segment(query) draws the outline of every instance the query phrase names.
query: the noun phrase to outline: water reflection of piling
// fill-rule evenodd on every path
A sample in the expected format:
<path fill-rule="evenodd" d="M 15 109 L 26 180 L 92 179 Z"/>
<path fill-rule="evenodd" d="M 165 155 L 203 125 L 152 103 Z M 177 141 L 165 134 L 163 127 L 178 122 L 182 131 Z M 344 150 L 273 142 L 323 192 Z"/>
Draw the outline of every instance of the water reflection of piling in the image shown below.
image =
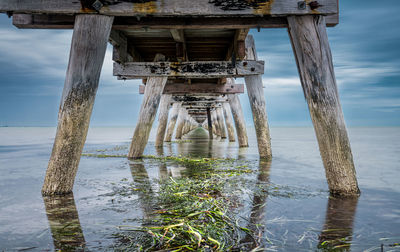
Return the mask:
<path fill-rule="evenodd" d="M 53 196 L 43 197 L 44 202 L 47 216 L 51 231 L 55 250 L 68 251 L 83 251 L 85 247 L 85 240 L 80 223 L 79 218 L 74 199 L 74 198 L 72 193 L 66 196 Z"/>
<path fill-rule="evenodd" d="M 242 241 L 243 244 L 249 244 L 252 249 L 261 245 L 262 245 L 262 238 L 264 237 L 265 227 L 264 222 L 266 205 L 268 196 L 268 192 L 258 191 L 262 188 L 266 188 L 266 184 L 270 183 L 269 182 L 269 177 L 271 164 L 271 160 L 260 160 L 259 165 L 259 171 L 253 197 L 252 206 L 248 227 L 256 236 L 247 235 Z"/>
<path fill-rule="evenodd" d="M 246 159 L 248 152 L 248 148 L 239 148 L 238 151 L 238 159 L 240 160 L 242 159 Z"/>
<path fill-rule="evenodd" d="M 329 197 L 326 213 L 325 222 L 323 230 L 320 235 L 318 248 L 336 249 L 339 248 L 345 250 L 350 251 L 350 247 L 352 239 L 353 228 L 353 224 L 356 212 L 358 201 L 358 197 L 348 198 L 339 198 Z"/>
<path fill-rule="evenodd" d="M 153 206 L 152 201 L 154 194 L 151 185 L 150 179 L 143 163 L 130 163 L 129 165 L 131 170 L 131 174 L 133 179 L 134 185 L 138 192 L 138 198 L 140 206 L 142 209 L 144 218 L 148 218 L 149 214 L 153 212 Z"/>

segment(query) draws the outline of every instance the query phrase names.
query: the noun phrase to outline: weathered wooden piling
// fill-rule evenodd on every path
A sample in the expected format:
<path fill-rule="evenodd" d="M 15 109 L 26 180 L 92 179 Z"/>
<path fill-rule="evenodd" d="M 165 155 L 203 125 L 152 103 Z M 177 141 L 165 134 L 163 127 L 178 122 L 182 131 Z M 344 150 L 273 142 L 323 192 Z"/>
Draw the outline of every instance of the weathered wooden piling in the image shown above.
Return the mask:
<path fill-rule="evenodd" d="M 288 16 L 288 30 L 296 60 L 305 97 L 307 101 L 319 145 L 320 152 L 322 157 L 331 194 L 343 196 L 354 195 L 358 195 L 359 191 L 352 154 L 341 107 L 338 94 L 331 53 L 325 26 L 325 17 L 319 15 L 313 16 L 310 15 L 306 16 Z"/>
<path fill-rule="evenodd" d="M 266 103 L 264 95 L 262 79 L 262 75 L 254 75 L 250 76 L 246 76 L 245 79 L 246 87 L 252 111 L 253 119 L 257 138 L 258 148 L 259 154 L 261 158 L 271 158 L 272 156 L 269 128 L 266 109 Z M 246 60 L 258 60 L 255 44 L 254 40 L 252 35 L 247 35 L 245 42 L 246 50 Z"/>
<path fill-rule="evenodd" d="M 182 132 L 184 124 L 184 122 L 186 114 L 186 109 L 182 107 L 181 107 L 179 111 L 179 113 L 177 122 L 177 126 L 175 135 L 175 139 L 179 139 L 178 140 L 182 138 Z"/>
<path fill-rule="evenodd" d="M 224 114 L 225 121 L 228 133 L 228 138 L 230 142 L 235 142 L 235 132 L 233 124 L 231 111 L 229 103 L 225 103 L 227 102 L 223 103 L 222 102 L 222 106 Z"/>
<path fill-rule="evenodd" d="M 76 15 L 68 66 L 58 117 L 58 126 L 52 153 L 50 158 L 42 191 L 42 195 L 54 195 L 67 194 L 72 192 L 74 181 L 88 130 L 91 114 L 98 86 L 100 74 L 113 21 L 113 17 L 102 15 L 87 14 L 83 15 Z"/>
<path fill-rule="evenodd" d="M 212 112 L 212 119 L 213 125 L 213 129 L 215 129 L 215 132 L 214 132 L 216 136 L 221 137 L 221 135 L 220 124 L 219 124 L 216 110 L 214 109 Z"/>
<path fill-rule="evenodd" d="M 223 108 L 220 107 L 216 108 L 217 119 L 218 123 L 220 129 L 221 139 L 226 139 L 227 137 L 225 127 L 224 119 L 222 109 Z"/>
<path fill-rule="evenodd" d="M 207 109 L 207 124 L 208 128 L 207 129 L 209 133 L 209 139 L 213 139 L 213 130 L 212 128 L 211 113 L 209 106 Z"/>
<path fill-rule="evenodd" d="M 69 63 L 59 112 L 57 132 L 42 191 L 46 195 L 71 193 L 88 128 L 108 38 L 113 46 L 114 74 L 120 79 L 148 78 L 143 101 L 128 157 L 137 158 L 143 154 L 162 93 L 181 97 L 181 101 L 217 103 L 217 96 L 227 95 L 234 120 L 239 146 L 248 146 L 247 134 L 242 109 L 237 94 L 243 92 L 243 85 L 234 85 L 233 77 L 245 77 L 256 131 L 260 157 L 271 157 L 270 139 L 261 76 L 264 72 L 264 61 L 258 61 L 252 36 L 244 41 L 250 28 L 288 28 L 300 75 L 304 94 L 307 101 L 317 137 L 331 195 L 353 196 L 359 193 L 353 159 L 339 99 L 328 40 L 325 26 L 338 25 L 338 0 L 328 0 L 308 2 L 284 0 L 278 1 L 249 1 L 255 3 L 242 5 L 239 0 L 223 7 L 219 1 L 197 0 L 195 8 L 186 0 L 157 1 L 151 11 L 143 10 L 141 1 L 120 1 L 116 4 L 111 1 L 75 1 L 53 0 L 49 1 L 13 0 L 1 0 L 0 12 L 12 14 L 14 25 L 19 28 L 53 28 L 57 29 L 74 28 Z M 185 109 L 181 108 L 176 136 L 179 140 L 183 133 L 189 132 L 196 124 Z M 204 106 L 198 109 L 208 117 L 210 139 L 214 133 L 224 138 L 225 126 L 219 126 L 217 112 L 204 113 Z M 155 52 L 149 53 L 149 48 L 155 48 L 168 56 L 169 62 L 151 62 Z M 165 141 L 170 141 L 175 124 L 178 110 L 174 107 Z M 156 144 L 161 146 L 167 120 L 163 112 Z M 233 132 L 226 121 L 230 140 Z M 165 82 L 169 76 L 173 77 L 166 87 Z M 134 43 L 141 40 L 146 42 Z"/>
<path fill-rule="evenodd" d="M 248 147 L 248 139 L 247 132 L 241 105 L 238 96 L 235 94 L 229 94 L 228 96 L 228 100 L 231 108 L 232 114 L 235 124 L 239 147 Z"/>
<path fill-rule="evenodd" d="M 172 137 L 175 127 L 178 118 L 179 110 L 180 112 L 181 103 L 177 102 L 172 105 L 172 109 L 167 131 L 164 142 L 171 142 Z"/>
<path fill-rule="evenodd" d="M 162 95 L 160 103 L 160 109 L 158 117 L 158 125 L 155 143 L 155 147 L 162 147 L 163 145 L 165 135 L 167 126 L 169 110 L 170 109 L 170 105 L 172 98 L 172 96 L 168 94 L 164 94 L 166 95 Z"/>
<path fill-rule="evenodd" d="M 146 87 L 136 126 L 128 155 L 128 158 L 136 159 L 141 157 L 147 144 L 150 132 L 158 109 L 162 93 L 165 85 L 167 81 L 168 77 L 149 77 L 146 83 Z M 165 57 L 161 54 L 157 54 L 154 60 L 155 62 L 164 61 Z"/>

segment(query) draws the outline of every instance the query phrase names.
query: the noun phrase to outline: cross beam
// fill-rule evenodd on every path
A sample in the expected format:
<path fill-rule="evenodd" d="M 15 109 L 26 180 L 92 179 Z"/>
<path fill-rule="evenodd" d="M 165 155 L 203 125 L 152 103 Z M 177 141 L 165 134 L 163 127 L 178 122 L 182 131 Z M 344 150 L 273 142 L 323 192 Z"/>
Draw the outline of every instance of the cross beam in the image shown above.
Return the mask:
<path fill-rule="evenodd" d="M 264 61 L 256 61 L 252 60 L 250 61 L 240 61 L 233 65 L 231 61 L 206 61 L 184 62 L 129 62 L 124 64 L 114 63 L 114 70 L 113 74 L 122 78 L 131 79 L 140 79 L 150 77 L 166 77 L 171 78 L 175 77 L 192 78 L 212 78 L 235 77 L 242 77 L 252 75 L 259 75 L 264 73 Z"/>
<path fill-rule="evenodd" d="M 238 17 L 239 23 L 241 17 L 271 16 L 294 15 L 313 15 L 317 14 L 328 15 L 338 13 L 338 4 L 337 0 L 318 0 L 317 4 L 312 4 L 308 1 L 304 1 L 302 5 L 297 1 L 289 0 L 279 0 L 237 1 L 179 0 L 157 1 L 154 0 L 133 2 L 128 0 L 108 1 L 83 0 L 79 1 L 53 0 L 43 0 L 39 1 L 35 0 L 2 0 L 0 3 L 0 12 L 33 13 L 62 14 L 66 14 L 99 13 L 104 15 L 117 16 L 146 16 L 163 17 L 194 16 L 205 17 L 209 16 L 232 17 Z"/>
<path fill-rule="evenodd" d="M 175 95 L 173 96 L 173 100 L 176 102 L 217 102 L 224 101 L 227 100 L 223 98 L 219 95 L 214 96 L 206 95 L 195 95 L 191 94 L 189 95 Z"/>
<path fill-rule="evenodd" d="M 181 94 L 218 94 L 229 94 L 244 93 L 244 84 L 230 84 L 226 85 L 206 84 L 193 84 L 189 85 L 181 84 L 167 84 L 164 88 L 163 94 L 170 94 L 174 95 Z M 146 86 L 141 84 L 139 87 L 139 93 L 144 94 Z"/>
<path fill-rule="evenodd" d="M 181 17 L 141 17 L 139 21 L 136 17 L 115 17 L 113 25 L 113 29 L 234 29 L 257 28 L 288 28 L 287 18 L 282 16 L 276 17 L 267 16 L 261 17 L 241 17 L 239 23 L 237 17 L 214 17 L 210 18 L 204 17 Z M 51 14 L 13 14 L 13 24 L 20 29 L 73 29 L 75 17 L 71 15 Z M 339 22 L 338 14 L 326 16 L 326 26 L 331 27 L 337 25 Z"/>

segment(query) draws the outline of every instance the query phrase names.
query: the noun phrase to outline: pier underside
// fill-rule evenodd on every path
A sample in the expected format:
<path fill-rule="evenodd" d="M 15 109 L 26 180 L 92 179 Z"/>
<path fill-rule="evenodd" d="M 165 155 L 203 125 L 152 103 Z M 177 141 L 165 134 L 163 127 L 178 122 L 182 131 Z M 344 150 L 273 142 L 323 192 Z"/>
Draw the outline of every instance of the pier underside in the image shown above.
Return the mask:
<path fill-rule="evenodd" d="M 217 138 L 237 141 L 240 147 L 248 147 L 248 142 L 243 112 L 238 96 L 244 92 L 244 84 L 235 84 L 234 78 L 244 77 L 254 122 L 260 159 L 272 159 L 272 154 L 262 77 L 265 68 L 264 61 L 258 60 L 254 39 L 248 33 L 250 28 L 288 28 L 304 92 L 315 128 L 331 193 L 335 195 L 355 195 L 359 193 L 351 151 L 338 95 L 332 60 L 325 26 L 335 26 L 338 22 L 338 0 L 302 1 L 278 0 L 237 1 L 181 0 L 159 1 L 105 1 L 95 0 L 75 1 L 53 0 L 36 1 L 28 0 L 2 0 L 0 4 L 0 12 L 4 12 L 13 17 L 13 24 L 19 28 L 74 29 L 69 63 L 59 115 L 59 122 L 56 138 L 43 189 L 43 194 L 66 194 L 72 191 L 75 176 L 85 140 L 98 83 L 107 40 L 113 45 L 114 75 L 120 80 L 143 79 L 139 91 L 144 95 L 128 158 L 141 158 L 157 113 L 159 113 L 156 147 L 162 147 L 164 141 L 171 141 L 174 130 L 177 139 L 200 125 L 208 129 L 210 139 Z"/>

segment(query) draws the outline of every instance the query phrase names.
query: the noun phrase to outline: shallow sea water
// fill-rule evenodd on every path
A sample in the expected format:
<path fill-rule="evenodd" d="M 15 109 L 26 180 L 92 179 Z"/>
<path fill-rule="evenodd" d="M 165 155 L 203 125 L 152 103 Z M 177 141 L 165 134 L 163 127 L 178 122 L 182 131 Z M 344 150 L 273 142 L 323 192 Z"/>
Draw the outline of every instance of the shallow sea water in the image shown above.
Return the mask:
<path fill-rule="evenodd" d="M 240 159 L 255 171 L 247 175 L 237 183 L 237 188 L 230 187 L 226 193 L 236 197 L 242 225 L 250 225 L 252 220 L 263 226 L 262 240 L 264 249 L 271 251 L 313 251 L 324 250 L 320 243 L 327 240 L 340 239 L 337 249 L 357 251 L 400 251 L 400 247 L 396 245 L 400 242 L 400 128 L 350 128 L 349 132 L 361 194 L 358 199 L 338 199 L 330 198 L 313 128 L 271 128 L 273 158 L 271 162 L 259 162 L 254 131 L 249 130 L 249 148 L 239 149 L 236 143 L 220 140 L 210 142 L 206 139 L 186 137 L 189 141 L 166 143 L 162 151 L 154 148 L 153 135 L 144 153 L 148 155 L 207 157 Z M 156 196 L 161 178 L 190 176 L 191 171 L 182 165 L 171 162 L 164 163 L 149 159 L 130 161 L 125 158 L 110 158 L 82 157 L 75 183 L 74 196 L 56 200 L 42 198 L 40 192 L 55 133 L 55 128 L 0 128 L 0 251 L 45 251 L 66 248 L 74 250 L 111 251 L 118 242 L 114 236 L 123 225 L 141 225 L 141 221 L 154 209 L 147 199 Z M 121 128 L 91 128 L 83 152 L 106 154 L 126 154 L 133 129 Z M 255 188 L 268 182 L 278 186 L 286 193 L 255 194 Z M 134 193 L 123 193 L 125 188 L 133 184 L 137 188 L 144 188 Z"/>

